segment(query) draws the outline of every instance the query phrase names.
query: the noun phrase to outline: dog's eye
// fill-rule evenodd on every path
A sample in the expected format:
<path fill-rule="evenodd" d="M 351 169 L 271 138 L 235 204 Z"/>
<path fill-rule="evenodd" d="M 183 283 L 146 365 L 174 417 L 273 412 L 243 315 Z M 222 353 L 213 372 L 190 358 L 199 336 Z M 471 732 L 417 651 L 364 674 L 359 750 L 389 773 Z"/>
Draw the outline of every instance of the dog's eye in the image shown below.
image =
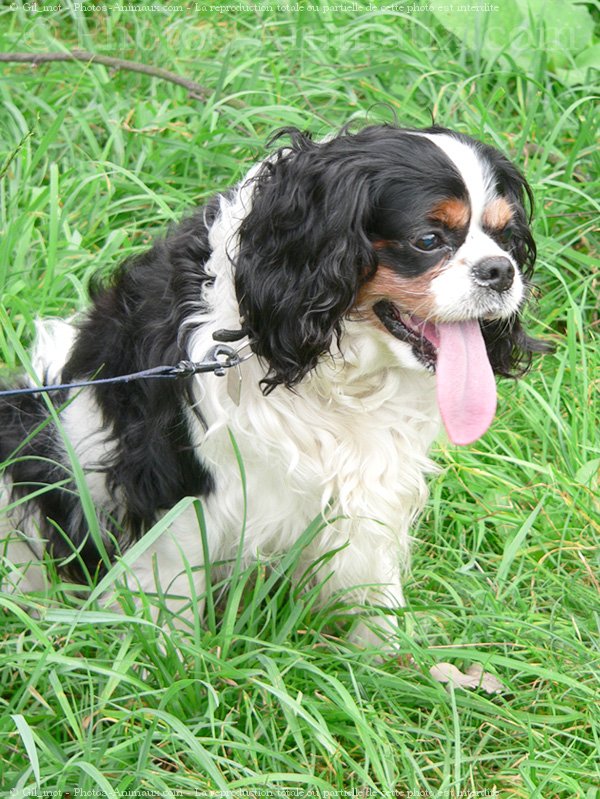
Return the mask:
<path fill-rule="evenodd" d="M 413 245 L 418 249 L 426 252 L 430 252 L 439 248 L 442 244 L 442 238 L 437 234 L 432 232 L 424 235 L 414 241 Z"/>
<path fill-rule="evenodd" d="M 513 227 L 508 226 L 499 232 L 498 237 L 503 245 L 508 246 L 512 243 L 515 235 L 515 231 Z"/>

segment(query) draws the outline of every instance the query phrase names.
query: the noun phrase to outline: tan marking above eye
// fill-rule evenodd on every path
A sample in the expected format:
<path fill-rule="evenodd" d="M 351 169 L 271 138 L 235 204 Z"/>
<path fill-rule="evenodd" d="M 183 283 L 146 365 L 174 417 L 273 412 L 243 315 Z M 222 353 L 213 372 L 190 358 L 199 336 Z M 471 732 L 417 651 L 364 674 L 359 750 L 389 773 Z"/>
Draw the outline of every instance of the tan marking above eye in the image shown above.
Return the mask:
<path fill-rule="evenodd" d="M 467 227 L 470 219 L 470 206 L 467 202 L 457 198 L 450 198 L 442 200 L 435 205 L 428 217 L 431 221 L 438 222 L 451 229 L 459 229 Z"/>
<path fill-rule="evenodd" d="M 513 214 L 513 210 L 511 205 L 504 197 L 498 197 L 488 204 L 483 211 L 482 222 L 484 227 L 494 230 L 502 230 L 511 221 Z"/>

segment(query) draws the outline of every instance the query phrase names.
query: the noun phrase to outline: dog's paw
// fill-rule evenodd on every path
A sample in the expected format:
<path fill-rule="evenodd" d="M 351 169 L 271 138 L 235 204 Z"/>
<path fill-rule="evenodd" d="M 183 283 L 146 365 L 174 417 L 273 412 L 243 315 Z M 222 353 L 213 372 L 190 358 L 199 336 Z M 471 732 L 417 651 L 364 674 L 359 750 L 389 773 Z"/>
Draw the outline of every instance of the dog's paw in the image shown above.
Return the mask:
<path fill-rule="evenodd" d="M 495 675 L 484 671 L 479 663 L 475 663 L 468 667 L 465 672 L 460 671 L 457 667 L 449 663 L 441 662 L 430 668 L 430 674 L 436 681 L 448 684 L 448 686 L 475 689 L 482 688 L 487 694 L 499 694 L 504 692 L 505 688 Z"/>

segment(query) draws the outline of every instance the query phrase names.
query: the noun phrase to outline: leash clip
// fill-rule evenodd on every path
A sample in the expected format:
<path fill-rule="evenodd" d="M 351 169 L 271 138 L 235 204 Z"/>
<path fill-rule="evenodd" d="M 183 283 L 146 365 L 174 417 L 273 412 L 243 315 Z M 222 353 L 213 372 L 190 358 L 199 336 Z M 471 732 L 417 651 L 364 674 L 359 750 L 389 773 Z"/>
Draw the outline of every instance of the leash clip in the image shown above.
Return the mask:
<path fill-rule="evenodd" d="M 217 365 L 213 367 L 213 373 L 217 376 L 221 377 L 225 375 L 226 371 L 239 366 L 240 359 L 237 351 L 231 347 L 224 344 L 217 344 L 207 352 L 207 359 Z M 224 358 L 223 362 L 219 358 Z"/>

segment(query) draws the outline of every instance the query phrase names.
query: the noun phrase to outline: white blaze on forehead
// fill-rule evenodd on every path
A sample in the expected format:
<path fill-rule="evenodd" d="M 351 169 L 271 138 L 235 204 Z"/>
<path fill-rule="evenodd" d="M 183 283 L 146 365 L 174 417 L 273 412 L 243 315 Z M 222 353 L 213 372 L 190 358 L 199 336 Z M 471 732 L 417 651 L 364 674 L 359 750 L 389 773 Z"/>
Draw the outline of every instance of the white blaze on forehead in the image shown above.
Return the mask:
<path fill-rule="evenodd" d="M 421 134 L 442 150 L 455 167 L 461 176 L 469 194 L 471 209 L 471 226 L 480 224 L 484 209 L 494 195 L 493 176 L 489 167 L 479 156 L 476 150 L 468 144 L 448 134 L 441 133 L 439 134 Z"/>

